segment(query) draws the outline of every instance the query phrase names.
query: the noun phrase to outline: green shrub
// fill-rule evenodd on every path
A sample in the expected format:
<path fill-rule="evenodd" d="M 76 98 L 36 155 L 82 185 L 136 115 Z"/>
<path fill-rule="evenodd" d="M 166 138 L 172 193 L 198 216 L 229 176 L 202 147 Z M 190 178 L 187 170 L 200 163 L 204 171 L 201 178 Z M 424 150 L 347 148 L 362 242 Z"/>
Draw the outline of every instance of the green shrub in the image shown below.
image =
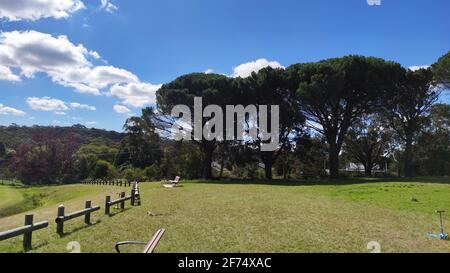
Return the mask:
<path fill-rule="evenodd" d="M 124 169 L 121 174 L 123 178 L 128 180 L 129 181 L 143 181 L 144 179 L 144 172 L 142 169 L 136 168 L 126 168 L 128 169 Z"/>
<path fill-rule="evenodd" d="M 160 180 L 163 178 L 162 171 L 159 166 L 159 165 L 155 163 L 145 169 L 144 172 L 145 176 L 150 180 Z"/>
<path fill-rule="evenodd" d="M 92 174 L 94 179 L 102 179 L 106 178 L 111 179 L 116 177 L 116 171 L 114 166 L 108 162 L 104 160 L 98 160 L 95 164 Z"/>

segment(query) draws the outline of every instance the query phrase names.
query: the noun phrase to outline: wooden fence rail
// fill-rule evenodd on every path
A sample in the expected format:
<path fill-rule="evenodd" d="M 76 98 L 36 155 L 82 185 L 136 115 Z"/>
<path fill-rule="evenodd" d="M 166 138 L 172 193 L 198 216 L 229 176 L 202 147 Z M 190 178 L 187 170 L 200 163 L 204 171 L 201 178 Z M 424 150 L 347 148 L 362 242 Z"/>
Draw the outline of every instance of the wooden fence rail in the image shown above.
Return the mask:
<path fill-rule="evenodd" d="M 101 185 L 106 185 L 119 186 L 123 186 L 127 187 L 131 186 L 132 182 L 130 181 L 125 180 L 121 179 L 117 180 L 103 180 L 100 179 L 96 180 L 86 180 L 82 182 L 82 184 Z"/>
<path fill-rule="evenodd" d="M 130 202 L 133 203 L 134 197 L 133 195 L 127 196 L 125 196 L 125 192 L 121 192 L 120 194 L 120 198 L 116 200 L 111 201 L 111 197 L 110 196 L 106 196 L 105 203 L 105 215 L 110 215 L 110 207 L 117 204 L 120 204 L 120 208 L 121 210 L 125 209 L 125 201 L 129 200 L 133 200 Z"/>
<path fill-rule="evenodd" d="M 84 218 L 85 224 L 90 225 L 91 223 L 90 218 L 91 220 L 91 213 L 100 210 L 100 206 L 98 206 L 92 207 L 91 202 L 92 201 L 86 201 L 84 210 L 77 211 L 66 215 L 65 213 L 65 209 L 64 205 L 60 205 L 58 208 L 57 216 L 55 220 L 55 222 L 57 225 L 57 233 L 61 236 L 65 235 L 64 234 L 64 222 L 83 216 L 86 218 Z"/>
<path fill-rule="evenodd" d="M 28 251 L 32 249 L 32 233 L 35 231 L 45 228 L 47 228 L 49 224 L 48 221 L 45 221 L 37 223 L 33 223 L 33 217 L 35 217 L 31 214 L 27 214 L 29 215 L 25 215 L 25 226 L 10 230 L 3 232 L 0 233 L 0 241 L 23 235 L 23 247 L 24 251 Z"/>

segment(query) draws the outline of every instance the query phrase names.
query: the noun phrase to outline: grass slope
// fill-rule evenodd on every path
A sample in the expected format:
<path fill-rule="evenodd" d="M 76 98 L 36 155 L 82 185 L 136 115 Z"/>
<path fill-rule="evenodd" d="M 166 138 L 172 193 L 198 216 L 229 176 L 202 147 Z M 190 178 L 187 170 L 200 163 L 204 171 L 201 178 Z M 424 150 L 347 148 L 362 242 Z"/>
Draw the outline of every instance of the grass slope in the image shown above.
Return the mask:
<path fill-rule="evenodd" d="M 2 217 L 14 214 L 14 208 L 15 208 L 20 205 L 19 204 L 23 202 L 24 198 L 23 194 L 18 190 L 12 187 L 6 186 L 0 186 L 0 217 Z"/>
<path fill-rule="evenodd" d="M 104 216 L 102 211 L 93 215 L 94 226 L 88 227 L 84 226 L 82 218 L 66 223 L 67 234 L 62 239 L 56 235 L 53 220 L 56 213 L 56 204 L 47 205 L 34 210 L 36 221 L 50 219 L 50 227 L 33 235 L 34 252 L 67 252 L 66 245 L 72 241 L 79 241 L 82 252 L 114 252 L 114 242 L 128 240 L 148 241 L 158 228 L 166 227 L 166 233 L 157 249 L 158 252 L 369 252 L 366 248 L 368 241 L 379 241 L 383 252 L 450 252 L 450 242 L 427 238 L 423 234 L 428 231 L 438 231 L 434 210 L 440 208 L 450 211 L 450 179 L 421 179 L 412 181 L 403 180 L 387 181 L 354 180 L 331 183 L 314 183 L 304 184 L 288 183 L 196 181 L 185 183 L 183 188 L 165 189 L 158 183 L 148 183 L 141 185 L 143 205 L 120 212 L 111 217 Z M 92 199 L 94 204 L 103 204 L 105 195 L 120 192 L 121 188 L 106 186 L 75 185 L 58 187 L 60 200 L 70 198 L 64 202 L 68 212 L 83 208 L 84 200 Z M 21 252 L 21 237 L 0 242 L 0 252 Z M 23 214 L 0 219 L 0 231 L 23 224 Z M 126 251 L 139 252 L 141 247 L 129 247 Z M 62 192 L 77 191 L 77 196 Z M 147 216 L 149 211 L 160 216 Z"/>
<path fill-rule="evenodd" d="M 90 193 L 92 193 L 93 189 L 85 187 L 79 187 L 79 185 L 68 185 L 64 186 L 49 186 L 33 187 L 17 186 L 13 187 L 7 186 L 0 186 L 0 217 L 4 217 L 32 210 L 36 208 L 54 205 L 69 200 L 88 195 Z M 102 192 L 102 189 L 96 189 L 98 193 Z"/>

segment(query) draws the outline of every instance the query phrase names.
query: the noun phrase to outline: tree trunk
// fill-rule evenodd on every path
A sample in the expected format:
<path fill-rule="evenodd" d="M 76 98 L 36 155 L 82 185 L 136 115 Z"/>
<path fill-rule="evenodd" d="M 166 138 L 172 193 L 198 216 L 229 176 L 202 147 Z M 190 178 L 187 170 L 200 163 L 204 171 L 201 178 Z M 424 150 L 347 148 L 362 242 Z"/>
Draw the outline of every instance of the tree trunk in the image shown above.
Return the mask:
<path fill-rule="evenodd" d="M 211 179 L 212 177 L 212 169 L 211 165 L 212 163 L 212 159 L 213 149 L 209 148 L 211 147 L 206 146 L 205 148 L 203 162 L 203 170 L 202 175 L 204 179 Z"/>
<path fill-rule="evenodd" d="M 290 168 L 286 166 L 283 168 L 283 179 L 286 180 L 287 180 L 287 178 L 290 172 Z"/>
<path fill-rule="evenodd" d="M 265 178 L 271 180 L 272 180 L 273 177 L 272 172 L 272 167 L 275 160 L 274 159 L 274 152 L 261 152 L 260 157 L 261 155 L 261 161 L 263 162 L 265 171 Z"/>
<path fill-rule="evenodd" d="M 412 177 L 413 175 L 413 159 L 412 142 L 412 138 L 407 138 L 406 142 L 405 151 L 405 160 L 404 164 L 405 177 Z"/>
<path fill-rule="evenodd" d="M 367 160 L 365 164 L 362 165 L 364 165 L 365 175 L 366 177 L 370 177 L 372 176 L 372 172 L 374 167 L 374 164 L 371 158 L 372 156 L 373 155 L 369 155 L 368 157 L 367 155 Z"/>
<path fill-rule="evenodd" d="M 272 164 L 269 160 L 268 162 L 264 162 L 265 168 L 265 178 L 271 180 L 273 178 L 272 171 Z"/>
<path fill-rule="evenodd" d="M 372 176 L 372 172 L 373 166 L 369 165 L 365 167 L 365 176 L 370 177 Z"/>
<path fill-rule="evenodd" d="M 339 177 L 339 152 L 336 146 L 337 145 L 330 144 L 329 151 L 329 164 L 330 174 L 330 178 L 334 179 L 338 179 Z"/>
<path fill-rule="evenodd" d="M 225 164 L 223 159 L 221 160 L 221 164 L 219 178 L 222 178 L 224 169 L 224 164 Z"/>

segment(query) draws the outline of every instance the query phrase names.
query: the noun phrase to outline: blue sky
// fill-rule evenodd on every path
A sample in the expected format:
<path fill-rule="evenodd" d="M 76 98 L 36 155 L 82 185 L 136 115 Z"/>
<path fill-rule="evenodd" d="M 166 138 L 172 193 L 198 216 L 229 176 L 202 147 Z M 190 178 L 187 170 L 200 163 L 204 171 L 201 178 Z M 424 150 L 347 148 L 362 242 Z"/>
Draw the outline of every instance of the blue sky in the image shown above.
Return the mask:
<path fill-rule="evenodd" d="M 368 5 L 367 0 L 288 0 L 108 0 L 71 0 L 71 5 L 60 6 L 56 0 L 54 5 L 43 6 L 33 5 L 34 0 L 0 0 L 0 124 L 32 125 L 36 124 L 65 126 L 79 123 L 91 127 L 120 130 L 127 116 L 140 113 L 141 108 L 154 102 L 154 93 L 158 86 L 186 73 L 211 71 L 232 76 L 243 76 L 264 66 L 288 66 L 293 63 L 313 61 L 350 54 L 370 55 L 396 61 L 407 67 L 429 65 L 450 50 L 448 15 L 450 0 L 381 0 L 381 5 L 375 6 Z M 443 96 L 443 101 L 450 101 L 450 97 Z"/>

